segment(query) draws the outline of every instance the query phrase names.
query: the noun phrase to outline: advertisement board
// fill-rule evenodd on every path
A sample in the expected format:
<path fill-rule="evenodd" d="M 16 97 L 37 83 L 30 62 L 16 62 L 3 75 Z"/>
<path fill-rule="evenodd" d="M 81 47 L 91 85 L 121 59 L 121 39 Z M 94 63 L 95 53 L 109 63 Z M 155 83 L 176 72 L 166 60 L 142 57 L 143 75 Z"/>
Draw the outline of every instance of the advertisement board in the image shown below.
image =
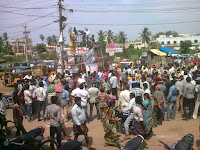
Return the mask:
<path fill-rule="evenodd" d="M 119 43 L 109 43 L 111 44 L 107 44 L 106 47 L 106 53 L 114 52 L 115 53 L 122 53 L 123 51 L 123 44 Z"/>

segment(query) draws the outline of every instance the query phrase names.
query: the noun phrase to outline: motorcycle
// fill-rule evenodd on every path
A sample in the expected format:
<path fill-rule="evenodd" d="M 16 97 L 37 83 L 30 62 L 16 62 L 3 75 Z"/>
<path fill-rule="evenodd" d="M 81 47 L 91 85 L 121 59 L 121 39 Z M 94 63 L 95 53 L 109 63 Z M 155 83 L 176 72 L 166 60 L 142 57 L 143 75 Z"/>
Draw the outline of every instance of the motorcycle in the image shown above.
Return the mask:
<path fill-rule="evenodd" d="M 120 147 L 119 150 L 139 150 L 143 148 L 141 146 L 144 140 L 143 136 L 139 135 L 136 136 L 136 137 L 127 142 L 125 146 L 124 147 Z M 69 141 L 60 147 L 59 150 L 82 150 L 82 143 L 84 142 L 80 142 L 75 140 L 70 140 L 72 141 Z"/>
<path fill-rule="evenodd" d="M 4 126 L 8 135 L 10 132 L 7 125 L 9 122 L 15 123 L 14 122 L 10 120 L 6 120 L 6 116 L 5 118 L 6 114 L 5 111 L 1 110 L 0 113 L 0 129 L 2 130 Z"/>
<path fill-rule="evenodd" d="M 7 149 L 11 150 L 15 150 L 19 149 L 22 150 L 26 150 L 30 148 L 31 150 L 33 149 L 37 150 L 41 149 L 45 149 L 42 146 L 48 142 L 53 142 L 57 147 L 57 143 L 52 139 L 50 137 L 44 138 L 43 134 L 45 130 L 45 128 L 43 127 L 38 127 L 28 132 L 23 136 L 22 137 L 18 137 L 6 138 L 6 139 L 3 144 L 2 149 L 8 150 Z"/>
<path fill-rule="evenodd" d="M 194 136 L 192 134 L 188 134 L 186 135 L 179 141 L 178 142 L 177 144 L 173 144 L 171 147 L 163 142 L 159 140 L 160 143 L 162 143 L 165 149 L 166 150 L 193 150 L 192 146 L 193 148 Z"/>

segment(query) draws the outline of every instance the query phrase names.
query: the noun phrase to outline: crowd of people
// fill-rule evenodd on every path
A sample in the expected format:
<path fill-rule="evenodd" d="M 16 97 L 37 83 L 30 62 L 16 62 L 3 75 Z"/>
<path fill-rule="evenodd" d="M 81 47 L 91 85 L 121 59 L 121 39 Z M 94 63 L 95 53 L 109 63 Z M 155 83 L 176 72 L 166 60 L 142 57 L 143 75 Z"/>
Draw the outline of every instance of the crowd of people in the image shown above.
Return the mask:
<path fill-rule="evenodd" d="M 70 120 L 69 111 L 71 114 L 73 123 L 74 139 L 77 140 L 79 135 L 84 135 L 89 150 L 92 146 L 89 142 L 87 124 L 91 122 L 95 119 L 93 115 L 94 105 L 97 113 L 96 118 L 101 121 L 105 132 L 105 141 L 104 146 L 110 145 L 115 146 L 119 146 L 120 142 L 130 138 L 131 125 L 133 128 L 133 133 L 145 136 L 152 132 L 152 128 L 162 125 L 163 120 L 168 121 L 176 119 L 176 113 L 181 113 L 184 120 L 194 119 L 198 118 L 200 102 L 200 81 L 199 74 L 200 66 L 195 65 L 183 67 L 170 65 L 166 66 L 161 64 L 158 66 L 147 67 L 145 66 L 129 66 L 126 68 L 118 68 L 114 69 L 109 67 L 109 70 L 94 72 L 86 72 L 82 71 L 77 74 L 72 74 L 68 71 L 62 74 L 46 74 L 45 78 L 39 77 L 34 77 L 29 74 L 22 77 L 14 86 L 14 91 L 12 95 L 15 104 L 13 107 L 13 117 L 17 130 L 16 135 L 25 134 L 26 131 L 23 125 L 23 116 L 31 122 L 34 115 L 37 116 L 38 121 L 50 119 L 50 136 L 54 138 L 57 133 L 58 148 L 61 146 L 61 135 L 62 131 L 66 139 L 68 138 L 65 132 L 67 127 L 65 123 Z M 116 122 L 123 122 L 120 128 L 124 128 L 126 138 L 120 139 L 119 128 Z M 53 145 L 50 146 L 53 150 Z M 41 116 L 41 111 L 43 112 Z"/>

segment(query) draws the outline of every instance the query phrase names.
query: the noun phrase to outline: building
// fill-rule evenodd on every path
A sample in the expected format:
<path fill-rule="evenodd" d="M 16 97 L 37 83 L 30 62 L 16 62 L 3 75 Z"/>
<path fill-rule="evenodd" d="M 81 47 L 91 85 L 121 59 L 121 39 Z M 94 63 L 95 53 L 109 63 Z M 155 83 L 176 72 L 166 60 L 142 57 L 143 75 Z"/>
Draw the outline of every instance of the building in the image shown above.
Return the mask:
<path fill-rule="evenodd" d="M 131 44 L 132 46 L 133 44 L 134 48 L 138 48 L 139 49 L 147 47 L 147 45 L 141 42 L 143 41 L 140 40 L 134 40 L 136 41 L 132 41 L 126 42 L 124 46 L 126 47 L 124 48 L 128 48 Z"/>
<path fill-rule="evenodd" d="M 54 46 L 46 45 L 46 50 L 49 52 L 56 51 L 57 46 Z"/>
<path fill-rule="evenodd" d="M 24 38 L 20 38 L 22 39 L 12 39 L 11 41 L 12 49 L 16 56 L 17 55 L 25 55 L 26 51 L 25 53 L 26 46 L 25 48 L 26 44 L 24 43 L 26 43 L 26 39 Z M 30 54 L 32 53 L 31 46 L 32 48 L 32 40 L 30 37 L 27 42 L 27 53 Z"/>
<path fill-rule="evenodd" d="M 170 36 L 164 35 L 160 35 L 159 38 L 156 39 L 157 42 L 161 44 L 162 47 L 173 47 L 173 49 L 178 50 L 180 49 L 180 43 L 184 41 L 188 40 L 192 42 L 192 47 L 189 48 L 192 49 L 200 48 L 200 35 L 192 36 L 191 36 L 187 34 L 180 34 L 180 36 L 178 37 L 173 37 L 173 35 L 168 35 Z"/>

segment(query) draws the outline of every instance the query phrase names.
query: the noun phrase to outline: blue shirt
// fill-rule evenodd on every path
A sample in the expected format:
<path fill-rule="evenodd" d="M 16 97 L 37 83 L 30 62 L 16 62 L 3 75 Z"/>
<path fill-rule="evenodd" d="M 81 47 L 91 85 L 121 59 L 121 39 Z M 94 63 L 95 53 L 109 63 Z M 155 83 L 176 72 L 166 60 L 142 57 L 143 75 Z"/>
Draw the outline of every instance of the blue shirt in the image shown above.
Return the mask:
<path fill-rule="evenodd" d="M 175 102 L 177 99 L 177 89 L 176 85 L 172 85 L 169 89 L 169 91 L 168 95 L 166 99 L 170 101 L 171 102 Z"/>
<path fill-rule="evenodd" d="M 133 88 L 130 92 L 130 93 L 134 93 L 136 98 L 137 95 L 138 96 L 142 96 L 143 95 L 143 91 L 139 88 Z"/>
<path fill-rule="evenodd" d="M 69 96 L 69 92 L 67 90 L 63 89 L 61 101 L 61 106 L 66 106 L 68 104 Z"/>

